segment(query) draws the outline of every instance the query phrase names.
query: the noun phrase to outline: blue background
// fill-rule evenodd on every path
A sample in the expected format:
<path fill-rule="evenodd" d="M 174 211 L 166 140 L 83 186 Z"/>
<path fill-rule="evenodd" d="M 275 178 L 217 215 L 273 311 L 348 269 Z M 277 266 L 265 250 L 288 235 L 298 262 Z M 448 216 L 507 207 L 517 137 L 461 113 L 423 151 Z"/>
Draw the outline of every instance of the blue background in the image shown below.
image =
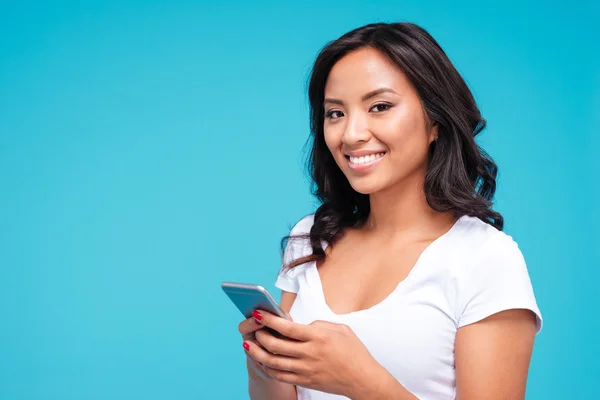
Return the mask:
<path fill-rule="evenodd" d="M 598 168 L 600 117 L 599 7 L 591 2 L 552 2 L 524 4 L 520 1 L 474 2 L 399 1 L 264 3 L 139 2 L 33 3 L 2 2 L 0 14 L 0 399 L 237 399 L 246 398 L 245 358 L 236 329 L 241 316 L 218 287 L 222 280 L 257 282 L 271 289 L 279 266 L 279 241 L 295 221 L 315 209 L 304 172 L 302 148 L 309 134 L 305 84 L 311 64 L 322 44 L 368 22 L 408 20 L 421 24 L 437 39 L 469 83 L 489 124 L 480 141 L 500 165 L 497 209 L 506 217 L 506 231 L 520 243 L 546 323 L 536 342 L 528 387 L 528 399 L 599 398 L 600 390 L 592 378 L 599 376 L 598 305 Z"/>

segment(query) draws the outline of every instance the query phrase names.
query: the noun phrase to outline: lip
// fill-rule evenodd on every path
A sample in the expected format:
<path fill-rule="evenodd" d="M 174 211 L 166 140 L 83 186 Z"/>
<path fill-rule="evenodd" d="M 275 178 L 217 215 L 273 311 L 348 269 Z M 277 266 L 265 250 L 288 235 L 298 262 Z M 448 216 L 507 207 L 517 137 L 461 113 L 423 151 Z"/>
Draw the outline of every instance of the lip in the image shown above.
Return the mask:
<path fill-rule="evenodd" d="M 363 172 L 368 170 L 376 166 L 387 154 L 387 153 L 383 155 L 383 156 L 376 159 L 367 163 L 361 164 L 353 164 L 350 160 L 348 157 L 347 159 L 348 166 L 352 171 L 357 172 Z M 369 154 L 374 154 L 372 153 L 366 153 Z M 351 156 L 355 157 L 354 155 Z"/>

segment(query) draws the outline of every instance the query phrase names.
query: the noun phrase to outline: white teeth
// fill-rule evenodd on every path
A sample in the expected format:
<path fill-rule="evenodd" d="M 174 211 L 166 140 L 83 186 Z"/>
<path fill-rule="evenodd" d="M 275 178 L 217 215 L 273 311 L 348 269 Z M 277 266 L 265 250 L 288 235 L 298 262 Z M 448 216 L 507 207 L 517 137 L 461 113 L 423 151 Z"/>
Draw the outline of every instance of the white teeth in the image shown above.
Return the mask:
<path fill-rule="evenodd" d="M 358 157 L 354 157 L 350 156 L 349 158 L 351 163 L 359 165 L 371 162 L 377 159 L 382 157 L 385 153 L 379 153 L 377 154 L 371 154 L 367 156 Z"/>

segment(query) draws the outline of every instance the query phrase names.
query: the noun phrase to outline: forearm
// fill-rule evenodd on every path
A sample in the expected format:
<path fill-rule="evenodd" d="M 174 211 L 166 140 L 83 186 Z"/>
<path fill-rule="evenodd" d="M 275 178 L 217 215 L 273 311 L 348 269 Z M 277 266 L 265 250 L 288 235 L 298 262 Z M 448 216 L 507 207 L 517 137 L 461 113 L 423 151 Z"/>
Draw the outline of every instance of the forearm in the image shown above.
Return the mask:
<path fill-rule="evenodd" d="M 403 386 L 384 368 L 377 363 L 377 367 L 373 368 L 367 373 L 363 374 L 363 379 L 358 383 L 349 397 L 353 400 L 418 400 L 418 398 L 411 393 Z"/>
<path fill-rule="evenodd" d="M 255 400 L 296 400 L 297 394 L 295 386 L 290 384 L 284 383 L 271 379 L 265 379 L 254 374 L 251 368 L 248 368 L 249 378 L 249 391 L 250 399 Z"/>

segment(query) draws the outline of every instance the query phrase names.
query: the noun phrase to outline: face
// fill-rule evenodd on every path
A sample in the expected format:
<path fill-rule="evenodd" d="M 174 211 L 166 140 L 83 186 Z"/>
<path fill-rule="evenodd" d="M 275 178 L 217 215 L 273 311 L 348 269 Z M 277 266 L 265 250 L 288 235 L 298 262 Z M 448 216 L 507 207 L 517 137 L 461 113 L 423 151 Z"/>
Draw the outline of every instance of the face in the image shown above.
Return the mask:
<path fill-rule="evenodd" d="M 415 177 L 425 177 L 429 144 L 437 138 L 437 128 L 429 128 L 418 94 L 402 71 L 377 50 L 365 48 L 347 54 L 334 65 L 327 80 L 325 90 L 325 108 L 324 131 L 325 141 L 334 158 L 354 189 L 359 193 L 372 194 L 399 184 Z"/>

